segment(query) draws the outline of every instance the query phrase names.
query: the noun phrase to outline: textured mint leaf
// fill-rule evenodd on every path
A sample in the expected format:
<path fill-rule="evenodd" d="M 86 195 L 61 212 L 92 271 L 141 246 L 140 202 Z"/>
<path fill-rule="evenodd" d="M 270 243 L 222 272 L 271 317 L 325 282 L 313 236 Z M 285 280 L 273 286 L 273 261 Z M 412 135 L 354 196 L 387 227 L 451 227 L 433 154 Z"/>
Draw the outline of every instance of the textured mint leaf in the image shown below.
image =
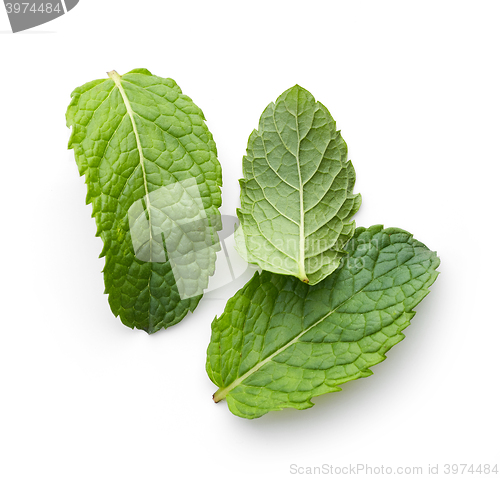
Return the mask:
<path fill-rule="evenodd" d="M 261 116 L 258 130 L 253 131 L 248 141 L 247 154 L 243 159 L 243 169 L 244 177 L 241 181 L 241 208 L 237 211 L 241 224 L 235 235 L 237 250 L 247 261 L 258 265 L 264 270 L 294 276 L 311 285 L 318 283 L 336 269 L 345 253 L 343 249 L 354 233 L 355 225 L 350 219 L 360 207 L 362 196 L 352 194 L 355 178 L 354 168 L 347 158 L 347 146 L 327 108 L 315 100 L 309 92 L 297 85 L 283 93 L 275 103 L 269 104 Z"/>
<path fill-rule="evenodd" d="M 214 394 L 215 402 L 225 398 L 232 413 L 245 418 L 257 418 L 270 411 L 286 408 L 306 409 L 313 406 L 311 398 L 323 394 L 340 390 L 340 384 L 373 374 L 369 368 L 385 359 L 388 350 L 404 338 L 402 331 L 409 325 L 414 313 L 413 308 L 429 293 L 429 286 L 436 280 L 439 261 L 436 254 L 403 230 L 373 226 L 368 229 L 358 228 L 348 247 L 350 252 L 340 268 L 319 284 L 310 287 L 293 277 L 266 272 L 258 273 L 228 302 L 222 315 L 213 321 L 211 341 L 207 353 L 207 371 L 210 378 L 220 389 Z"/>
<path fill-rule="evenodd" d="M 104 276 L 105 288 L 112 311 L 125 325 L 145 330 L 150 333 L 175 324 L 196 307 L 215 265 L 215 258 L 219 245 L 216 231 L 220 228 L 221 172 L 214 141 L 205 123 L 203 113 L 180 89 L 173 80 L 154 76 L 146 69 L 138 69 L 121 76 L 114 72 L 109 73 L 110 78 L 93 81 L 75 89 L 67 113 L 67 126 L 73 128 L 68 148 L 73 149 L 80 174 L 85 176 L 88 189 L 87 202 L 92 204 L 92 213 L 97 225 L 97 232 L 104 244 L 102 254 L 105 258 Z"/>

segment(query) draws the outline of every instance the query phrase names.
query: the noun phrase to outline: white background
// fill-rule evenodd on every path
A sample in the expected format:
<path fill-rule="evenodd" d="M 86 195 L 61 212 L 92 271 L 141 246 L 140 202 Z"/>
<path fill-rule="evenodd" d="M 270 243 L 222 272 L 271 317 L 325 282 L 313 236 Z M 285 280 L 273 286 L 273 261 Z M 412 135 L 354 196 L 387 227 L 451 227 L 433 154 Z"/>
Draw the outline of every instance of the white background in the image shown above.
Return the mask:
<path fill-rule="evenodd" d="M 1 309 L 0 352 L 0 476 L 5 478 L 216 477 L 290 477 L 290 466 L 367 464 L 373 466 L 441 466 L 447 463 L 499 463 L 499 226 L 498 205 L 500 145 L 499 2 L 315 1 L 170 1 L 83 0 L 67 15 L 25 33 L 10 35 L 7 15 L 0 4 L 1 55 L 0 86 Z M 343 392 L 315 398 L 316 406 L 306 411 L 285 410 L 251 421 L 232 416 L 224 402 L 215 405 L 210 398 L 216 389 L 204 371 L 211 321 L 250 274 L 203 299 L 196 311 L 176 326 L 151 336 L 125 327 L 111 314 L 103 288 L 101 249 L 90 207 L 85 205 L 86 187 L 66 146 L 69 135 L 64 116 L 72 89 L 113 69 L 122 73 L 144 66 L 157 75 L 173 78 L 202 109 L 217 143 L 224 181 L 222 213 L 233 215 L 239 200 L 239 177 L 247 140 L 265 106 L 297 82 L 330 109 L 348 145 L 363 203 L 356 219 L 358 225 L 382 224 L 404 228 L 441 255 L 441 275 L 418 310 L 405 340 L 388 353 L 388 360 L 374 367 L 374 376 L 345 385 Z"/>

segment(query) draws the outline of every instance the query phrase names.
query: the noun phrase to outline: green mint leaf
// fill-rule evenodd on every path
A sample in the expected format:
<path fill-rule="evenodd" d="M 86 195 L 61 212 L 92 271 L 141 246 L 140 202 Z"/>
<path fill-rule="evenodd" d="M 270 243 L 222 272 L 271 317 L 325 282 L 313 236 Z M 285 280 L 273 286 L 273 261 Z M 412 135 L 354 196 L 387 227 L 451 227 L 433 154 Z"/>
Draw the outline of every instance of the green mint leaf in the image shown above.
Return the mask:
<path fill-rule="evenodd" d="M 258 273 L 228 302 L 222 315 L 213 321 L 211 341 L 207 353 L 207 371 L 210 378 L 220 389 L 214 394 L 215 402 L 225 398 L 232 413 L 245 418 L 257 418 L 270 411 L 286 408 L 306 409 L 313 406 L 311 398 L 326 393 L 340 391 L 339 385 L 372 374 L 370 367 L 384 360 L 389 349 L 404 338 L 402 331 L 409 325 L 414 313 L 413 308 L 429 293 L 429 287 L 436 279 L 439 260 L 436 254 L 403 230 L 372 225 L 369 229 L 358 228 L 348 247 L 350 252 L 340 268 L 319 284 L 310 287 L 293 277 L 266 272 Z"/>
<path fill-rule="evenodd" d="M 241 181 L 241 208 L 237 211 L 241 224 L 235 235 L 237 250 L 247 261 L 258 265 L 264 270 L 294 276 L 311 285 L 318 283 L 337 269 L 344 254 L 343 249 L 354 233 L 355 227 L 354 221 L 348 222 L 361 205 L 361 196 L 352 194 L 355 178 L 354 168 L 347 158 L 347 147 L 328 110 L 306 90 L 297 85 L 286 91 L 273 103 L 269 104 L 261 116 L 258 130 L 254 130 L 250 136 L 246 155 L 243 159 L 243 169 L 244 177 Z"/>
<path fill-rule="evenodd" d="M 74 90 L 67 112 L 67 125 L 73 129 L 68 147 L 73 149 L 80 174 L 85 176 L 88 189 L 87 202 L 92 204 L 92 213 L 97 225 L 97 234 L 105 243 L 101 255 L 105 256 L 104 281 L 112 312 L 127 326 L 142 329 L 150 333 L 175 324 L 196 307 L 214 270 L 216 253 L 219 248 L 217 232 L 220 228 L 221 170 L 214 141 L 205 123 L 203 113 L 180 89 L 173 80 L 154 76 L 146 69 L 136 69 L 120 77 L 115 71 L 108 74 L 109 78 L 90 82 Z"/>

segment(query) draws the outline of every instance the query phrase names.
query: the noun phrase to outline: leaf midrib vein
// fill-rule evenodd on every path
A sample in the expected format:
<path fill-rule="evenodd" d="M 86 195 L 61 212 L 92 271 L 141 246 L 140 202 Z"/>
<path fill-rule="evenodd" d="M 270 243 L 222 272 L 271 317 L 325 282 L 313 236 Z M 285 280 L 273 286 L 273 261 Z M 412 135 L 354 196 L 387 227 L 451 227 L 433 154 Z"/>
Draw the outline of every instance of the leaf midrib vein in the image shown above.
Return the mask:
<path fill-rule="evenodd" d="M 298 121 L 298 94 L 297 96 L 297 114 L 290 113 L 295 116 L 297 139 L 297 149 L 295 154 L 290 150 L 284 141 L 277 126 L 275 115 L 276 105 L 273 109 L 273 113 L 272 114 L 275 127 L 281 141 L 285 147 L 296 159 L 298 173 L 299 189 L 298 187 L 299 195 L 300 210 L 299 217 L 300 215 L 299 230 L 299 259 L 298 263 L 299 269 L 299 278 L 304 282 L 309 282 L 305 270 L 305 247 L 304 224 L 304 208 L 303 187 L 299 159 L 299 154 L 301 141 L 300 137 Z"/>
<path fill-rule="evenodd" d="M 150 239 L 150 243 L 151 245 L 153 240 L 151 206 L 147 178 L 145 168 L 145 160 L 136 122 L 134 116 L 134 112 L 132 108 L 128 97 L 121 82 L 121 76 L 115 71 L 113 71 L 108 74 L 115 83 L 121 95 L 128 114 L 130 118 L 136 141 L 139 157 L 139 163 L 141 167 L 143 175 L 143 179 L 145 191 L 146 207 L 149 219 L 148 223 Z M 149 326 L 151 330 L 152 325 L 151 321 L 152 319 L 151 314 L 149 314 L 149 318 L 150 322 Z M 150 289 L 151 273 L 148 279 L 148 289 Z M 150 245 L 150 259 L 152 262 L 152 248 Z"/>

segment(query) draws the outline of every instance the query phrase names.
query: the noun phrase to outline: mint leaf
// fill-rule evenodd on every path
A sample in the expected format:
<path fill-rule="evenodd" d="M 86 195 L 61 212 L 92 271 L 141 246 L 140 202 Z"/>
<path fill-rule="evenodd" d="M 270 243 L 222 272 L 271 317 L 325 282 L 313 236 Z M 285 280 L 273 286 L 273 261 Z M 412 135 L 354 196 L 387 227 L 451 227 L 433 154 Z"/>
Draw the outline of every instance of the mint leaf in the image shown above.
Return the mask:
<path fill-rule="evenodd" d="M 429 286 L 436 280 L 439 261 L 436 254 L 403 230 L 372 225 L 369 229 L 358 228 L 348 247 L 350 253 L 340 268 L 319 284 L 310 287 L 293 277 L 264 272 L 256 275 L 227 303 L 224 313 L 213 321 L 211 341 L 207 353 L 207 371 L 211 380 L 220 388 L 214 395 L 215 402 L 225 398 L 232 413 L 245 418 L 257 418 L 272 410 L 287 408 L 305 409 L 313 406 L 311 398 L 323 394 L 341 390 L 339 386 L 348 381 L 371 375 L 370 367 L 384 360 L 387 351 L 404 338 L 403 332 L 414 315 L 413 309 L 429 292 Z"/>
<path fill-rule="evenodd" d="M 175 324 L 196 307 L 215 267 L 215 258 L 219 244 L 216 230 L 220 229 L 221 171 L 213 138 L 206 125 L 203 113 L 180 89 L 173 80 L 154 76 L 146 69 L 138 69 L 121 76 L 114 72 L 109 73 L 110 78 L 93 81 L 75 89 L 67 113 L 67 125 L 73 129 L 68 147 L 73 149 L 80 174 L 85 176 L 88 189 L 87 202 L 92 204 L 92 215 L 96 218 L 97 232 L 104 242 L 102 254 L 105 258 L 104 276 L 105 288 L 112 311 L 125 325 L 152 333 Z"/>
<path fill-rule="evenodd" d="M 356 175 L 351 162 L 347 160 L 347 147 L 328 110 L 306 90 L 297 85 L 283 93 L 275 102 L 268 105 L 260 119 L 258 131 L 254 130 L 248 140 L 247 155 L 243 159 L 243 169 L 244 177 L 241 181 L 241 208 L 237 211 L 241 224 L 235 235 L 237 250 L 247 261 L 259 265 L 263 270 L 294 276 L 311 285 L 318 283 L 336 269 L 345 253 L 342 249 L 354 233 L 355 225 L 350 219 L 360 207 L 361 197 L 352 193 Z"/>

